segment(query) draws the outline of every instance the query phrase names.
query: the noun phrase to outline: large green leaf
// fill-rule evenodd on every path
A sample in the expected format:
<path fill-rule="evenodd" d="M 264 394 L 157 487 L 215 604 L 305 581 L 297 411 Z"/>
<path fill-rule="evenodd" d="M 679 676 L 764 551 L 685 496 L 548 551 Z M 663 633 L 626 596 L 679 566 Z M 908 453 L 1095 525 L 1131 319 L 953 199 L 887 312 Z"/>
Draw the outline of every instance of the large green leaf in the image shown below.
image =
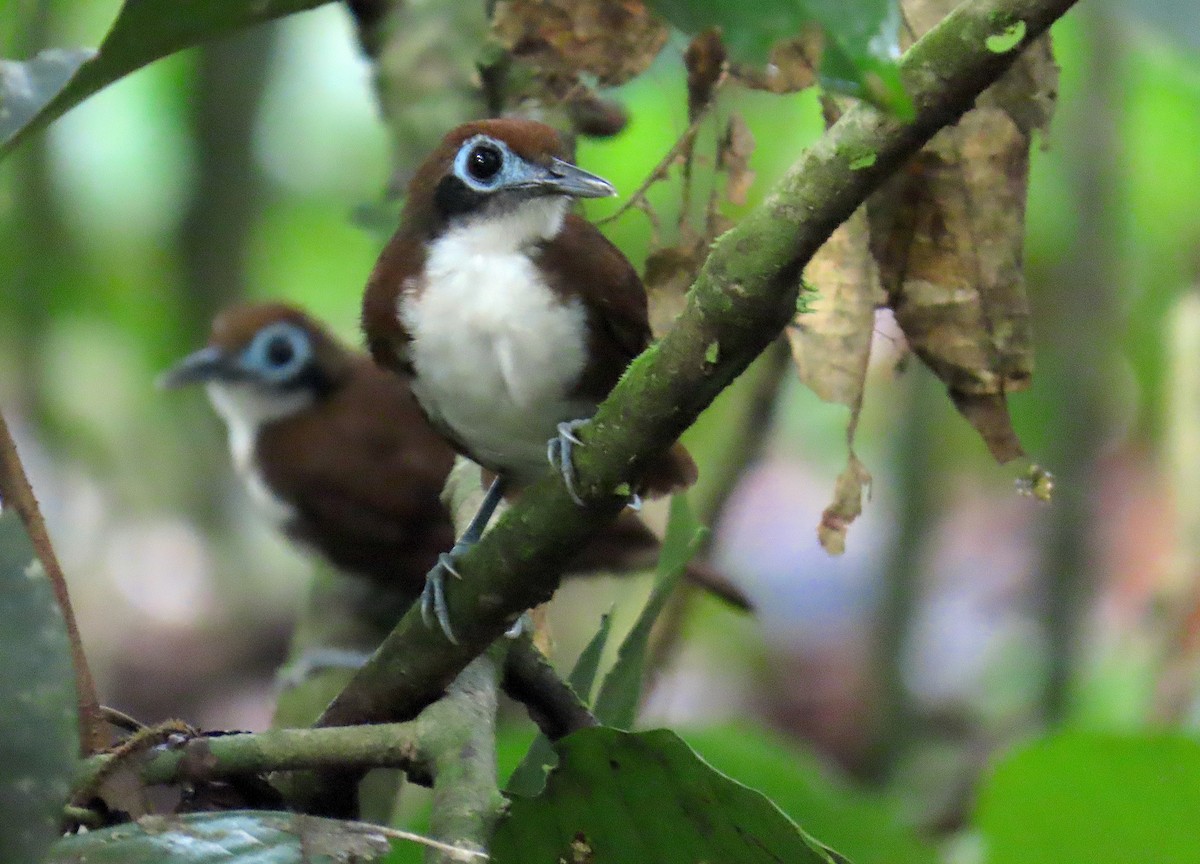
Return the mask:
<path fill-rule="evenodd" d="M 700 861 L 727 864 L 831 864 L 845 860 L 808 836 L 767 798 L 715 771 L 668 729 L 634 734 L 600 726 L 574 733 L 555 744 L 560 763 L 549 775 L 544 792 L 535 799 L 515 798 L 496 830 L 491 849 L 493 864 L 557 864 L 564 861 L 593 861 L 608 864 L 695 864 Z"/>
<path fill-rule="evenodd" d="M 36 862 L 59 833 L 58 826 L 74 772 L 79 743 L 73 672 L 67 632 L 51 586 L 14 509 L 0 515 L 0 650 L 0 862 Z"/>
<path fill-rule="evenodd" d="M 593 707 L 593 714 L 605 725 L 627 730 L 633 725 L 641 697 L 647 648 L 651 631 L 668 599 L 682 577 L 688 563 L 698 550 L 707 532 L 696 520 L 684 496 L 678 495 L 672 499 L 668 525 L 659 558 L 655 585 L 641 613 L 619 648 L 616 661 L 605 677 Z"/>
<path fill-rule="evenodd" d="M 860 864 L 936 864 L 940 859 L 936 848 L 920 839 L 912 828 L 903 824 L 894 802 L 880 794 L 857 788 L 810 752 L 749 725 L 683 731 L 679 734 L 701 757 L 719 771 L 763 793 L 792 818 L 803 823 L 806 829 Z"/>
<path fill-rule="evenodd" d="M 372 826 L 288 813 L 249 811 L 229 811 L 217 813 L 197 813 L 178 816 L 147 816 L 134 823 L 66 837 L 56 843 L 44 864 L 218 864 L 344 864 L 351 861 L 361 864 L 385 860 L 391 850 L 391 841 Z"/>
<path fill-rule="evenodd" d="M 693 34 L 714 26 L 719 27 L 731 56 L 746 63 L 766 64 L 773 44 L 799 36 L 803 28 L 815 23 L 827 34 L 819 73 L 824 87 L 872 101 L 900 115 L 911 116 L 914 107 L 901 84 L 898 71 L 900 11 L 897 0 L 759 0 L 755 2 L 730 2 L 726 0 L 650 0 L 650 5 L 678 28 Z"/>
<path fill-rule="evenodd" d="M 556 757 L 548 738 L 540 733 L 533 741 L 521 762 L 513 772 L 506 786 L 506 793 L 528 796 L 536 795 L 544 786 L 546 771 L 556 763 Z M 581 699 L 588 702 L 611 627 L 611 612 L 602 616 L 599 628 L 582 651 L 568 679 L 568 684 Z"/>
<path fill-rule="evenodd" d="M 1021 748 L 999 764 L 980 793 L 976 822 L 982 836 L 986 864 L 1127 864 L 1146 861 L 1155 864 L 1194 864 L 1200 857 L 1200 742 L 1175 734 L 1124 735 L 1073 731 L 1062 733 Z"/>
<path fill-rule="evenodd" d="M 250 25 L 321 5 L 328 0 L 126 0 L 97 53 L 82 49 L 43 51 L 28 62 L 0 61 L 0 159 L 26 136 L 40 129 L 89 96 L 122 77 L 162 57 Z"/>

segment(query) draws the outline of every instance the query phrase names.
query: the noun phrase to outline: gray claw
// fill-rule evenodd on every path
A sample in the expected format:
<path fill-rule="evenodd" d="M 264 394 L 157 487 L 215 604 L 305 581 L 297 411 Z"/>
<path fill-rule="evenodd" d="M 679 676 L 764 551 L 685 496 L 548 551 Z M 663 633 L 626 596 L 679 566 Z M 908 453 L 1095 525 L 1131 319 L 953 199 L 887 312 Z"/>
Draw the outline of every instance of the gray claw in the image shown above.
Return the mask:
<path fill-rule="evenodd" d="M 576 430 L 588 422 L 587 417 L 577 420 L 561 422 L 557 425 L 557 435 L 547 443 L 547 456 L 550 464 L 560 471 L 569 495 L 574 502 L 581 507 L 586 505 L 575 489 L 576 478 L 572 456 L 572 448 L 576 445 L 582 446 L 582 441 L 574 434 Z"/>
<path fill-rule="evenodd" d="M 459 644 L 451 626 L 445 596 L 444 582 L 446 572 L 460 579 L 461 577 L 454 566 L 452 558 L 457 548 L 450 553 L 443 553 L 439 556 L 437 564 L 427 573 L 425 585 L 420 598 L 420 611 L 422 620 L 426 627 L 432 628 L 435 618 L 447 640 L 453 644 Z"/>
<path fill-rule="evenodd" d="M 532 636 L 534 632 L 534 627 L 532 619 L 528 611 L 521 614 L 510 628 L 504 634 L 506 638 L 512 639 L 516 639 L 525 633 L 529 633 Z"/>

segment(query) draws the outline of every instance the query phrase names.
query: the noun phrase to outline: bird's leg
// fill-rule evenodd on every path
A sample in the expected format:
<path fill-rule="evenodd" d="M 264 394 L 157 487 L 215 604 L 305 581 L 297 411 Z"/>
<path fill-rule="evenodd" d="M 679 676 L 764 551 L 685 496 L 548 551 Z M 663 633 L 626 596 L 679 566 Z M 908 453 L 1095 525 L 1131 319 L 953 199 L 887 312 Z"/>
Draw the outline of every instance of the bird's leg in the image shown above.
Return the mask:
<path fill-rule="evenodd" d="M 504 494 L 507 481 L 498 475 L 489 488 L 480 506 L 465 530 L 448 553 L 440 553 L 437 564 L 426 575 L 426 582 L 419 601 L 422 620 L 427 626 L 431 626 L 435 617 L 448 641 L 454 644 L 459 644 L 451 627 L 445 598 L 444 583 L 446 574 L 461 578 L 455 567 L 455 560 L 478 542 Z"/>
<path fill-rule="evenodd" d="M 586 506 L 575 490 L 575 472 L 571 451 L 576 444 L 582 446 L 582 441 L 575 435 L 575 431 L 588 422 L 590 418 L 581 418 L 574 420 L 557 423 L 557 435 L 549 440 L 547 446 L 547 458 L 551 465 L 560 471 L 570 498 L 579 506 Z"/>
<path fill-rule="evenodd" d="M 576 477 L 572 457 L 572 451 L 575 445 L 583 446 L 583 442 L 575 435 L 575 431 L 588 422 L 590 418 L 581 418 L 576 420 L 561 422 L 557 425 L 557 434 L 547 442 L 547 458 L 551 465 L 559 470 L 570 497 L 578 506 L 585 506 L 584 502 L 579 496 L 575 488 Z M 642 497 L 635 492 L 631 494 L 627 506 L 636 512 L 642 509 Z"/>

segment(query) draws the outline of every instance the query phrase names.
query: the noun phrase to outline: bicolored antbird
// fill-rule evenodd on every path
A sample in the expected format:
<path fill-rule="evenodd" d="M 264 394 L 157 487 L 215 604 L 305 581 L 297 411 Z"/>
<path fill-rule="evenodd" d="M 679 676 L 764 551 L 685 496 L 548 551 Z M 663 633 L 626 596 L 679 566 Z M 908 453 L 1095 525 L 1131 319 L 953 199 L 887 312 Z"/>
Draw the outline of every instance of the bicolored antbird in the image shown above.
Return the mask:
<path fill-rule="evenodd" d="M 160 379 L 164 387 L 205 384 L 210 399 L 227 426 L 234 464 L 255 505 L 288 537 L 323 556 L 339 570 L 386 585 L 406 606 L 421 594 L 428 572 L 454 540 L 450 518 L 439 497 L 454 459 L 454 451 L 427 423 L 411 392 L 407 375 L 396 375 L 343 346 L 317 322 L 299 310 L 277 302 L 232 306 L 215 319 L 208 345 L 183 359 Z M 626 512 L 571 563 L 571 573 L 623 571 L 651 566 L 658 552 L 658 540 L 632 512 Z M 741 608 L 749 606 L 742 593 L 701 563 L 688 569 L 688 579 Z"/>
<path fill-rule="evenodd" d="M 578 426 L 589 419 L 629 364 L 651 341 L 645 289 L 631 263 L 593 225 L 569 211 L 573 199 L 615 195 L 612 184 L 566 161 L 562 142 L 553 128 L 528 120 L 497 119 L 467 123 L 451 131 L 413 176 L 398 231 L 385 248 L 366 286 L 362 320 L 369 348 L 379 363 L 411 377 L 413 392 L 431 422 L 457 450 L 498 475 L 479 513 L 455 546 L 430 573 L 421 603 L 424 616 L 436 615 L 447 637 L 453 641 L 442 585 L 446 573 L 454 573 L 454 557 L 477 540 L 504 491 L 527 484 L 545 472 L 548 450 L 574 497 L 571 452 Z M 637 491 L 656 496 L 684 488 L 696 479 L 696 465 L 678 443 L 647 465 Z"/>
<path fill-rule="evenodd" d="M 202 382 L 215 409 L 227 425 L 234 466 L 257 508 L 290 539 L 317 551 L 341 571 L 370 578 L 415 600 L 423 584 L 423 576 L 454 536 L 450 518 L 439 497 L 455 454 L 427 424 L 405 380 L 376 366 L 369 358 L 347 350 L 313 319 L 297 309 L 280 303 L 233 306 L 215 318 L 208 345 L 185 358 L 161 378 L 167 388 Z"/>

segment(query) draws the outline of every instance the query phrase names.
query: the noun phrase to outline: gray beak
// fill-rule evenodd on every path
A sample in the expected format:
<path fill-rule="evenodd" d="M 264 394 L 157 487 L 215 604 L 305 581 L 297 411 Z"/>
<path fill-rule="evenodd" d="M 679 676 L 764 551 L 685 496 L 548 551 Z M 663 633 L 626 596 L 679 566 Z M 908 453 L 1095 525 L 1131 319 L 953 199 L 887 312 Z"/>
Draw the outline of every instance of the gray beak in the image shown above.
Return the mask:
<path fill-rule="evenodd" d="M 229 359 L 222 350 L 213 345 L 199 350 L 187 356 L 174 366 L 159 376 L 156 383 L 160 389 L 173 389 L 194 384 L 207 382 L 216 378 L 229 376 L 230 370 Z"/>
<path fill-rule="evenodd" d="M 553 159 L 545 177 L 540 183 L 551 192 L 578 198 L 597 198 L 613 196 L 617 194 L 615 187 L 607 180 L 560 159 Z"/>

